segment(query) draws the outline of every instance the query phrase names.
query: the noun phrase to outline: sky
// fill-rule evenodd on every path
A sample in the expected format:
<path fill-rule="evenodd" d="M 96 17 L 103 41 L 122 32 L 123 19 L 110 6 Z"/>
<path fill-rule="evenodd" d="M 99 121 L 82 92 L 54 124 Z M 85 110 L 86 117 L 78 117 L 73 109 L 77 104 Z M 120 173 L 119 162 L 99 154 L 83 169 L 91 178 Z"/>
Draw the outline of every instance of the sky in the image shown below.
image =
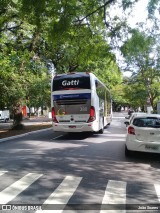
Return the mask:
<path fill-rule="evenodd" d="M 128 20 L 129 24 L 133 27 L 136 27 L 136 23 L 141 22 L 145 22 L 145 21 L 147 17 L 147 8 L 148 0 L 139 0 L 135 5 L 133 9 L 133 11 L 131 15 Z"/>

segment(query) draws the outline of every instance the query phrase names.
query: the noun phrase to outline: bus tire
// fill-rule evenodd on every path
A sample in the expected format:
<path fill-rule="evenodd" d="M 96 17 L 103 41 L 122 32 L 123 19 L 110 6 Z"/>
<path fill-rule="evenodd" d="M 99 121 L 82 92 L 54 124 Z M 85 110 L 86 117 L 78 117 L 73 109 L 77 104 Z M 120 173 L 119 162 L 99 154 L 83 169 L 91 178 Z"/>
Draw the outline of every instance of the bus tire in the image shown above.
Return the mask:
<path fill-rule="evenodd" d="M 100 134 L 103 134 L 104 130 L 104 120 L 103 118 L 102 125 L 101 124 L 102 127 L 99 131 Z"/>
<path fill-rule="evenodd" d="M 109 123 L 103 128 L 107 129 L 110 125 L 110 123 Z"/>

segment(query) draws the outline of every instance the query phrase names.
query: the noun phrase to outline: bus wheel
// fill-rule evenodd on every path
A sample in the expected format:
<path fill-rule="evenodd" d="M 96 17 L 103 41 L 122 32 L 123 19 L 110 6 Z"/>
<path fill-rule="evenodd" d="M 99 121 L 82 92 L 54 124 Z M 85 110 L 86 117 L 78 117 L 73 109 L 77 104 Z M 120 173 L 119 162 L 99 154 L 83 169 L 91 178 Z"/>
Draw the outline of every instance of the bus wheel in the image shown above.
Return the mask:
<path fill-rule="evenodd" d="M 103 134 L 104 130 L 104 119 L 103 119 L 101 127 L 102 127 L 99 131 L 100 134 Z"/>

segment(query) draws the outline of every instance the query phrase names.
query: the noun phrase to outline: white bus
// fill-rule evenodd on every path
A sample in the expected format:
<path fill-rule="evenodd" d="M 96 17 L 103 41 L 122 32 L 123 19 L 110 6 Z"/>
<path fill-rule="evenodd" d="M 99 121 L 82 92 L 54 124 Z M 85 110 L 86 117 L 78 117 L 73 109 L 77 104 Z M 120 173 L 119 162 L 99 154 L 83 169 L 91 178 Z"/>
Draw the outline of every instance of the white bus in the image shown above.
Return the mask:
<path fill-rule="evenodd" d="M 111 95 L 109 91 L 105 86 L 95 75 L 91 73 L 77 72 L 78 73 L 59 74 L 55 75 L 52 80 L 51 93 L 52 118 L 53 131 L 70 132 L 96 132 L 103 133 L 105 127 L 111 123 L 112 117 L 112 106 Z"/>

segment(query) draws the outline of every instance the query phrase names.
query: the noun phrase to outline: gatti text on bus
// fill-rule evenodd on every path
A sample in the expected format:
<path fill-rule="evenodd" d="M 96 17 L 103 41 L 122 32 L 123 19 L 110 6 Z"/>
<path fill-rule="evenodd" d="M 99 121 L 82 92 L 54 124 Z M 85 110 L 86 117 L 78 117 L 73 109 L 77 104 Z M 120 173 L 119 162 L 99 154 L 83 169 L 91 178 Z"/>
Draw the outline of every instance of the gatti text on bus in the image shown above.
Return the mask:
<path fill-rule="evenodd" d="M 77 73 L 59 74 L 55 75 L 52 79 L 51 94 L 52 118 L 53 128 L 54 131 L 69 132 L 96 132 L 103 133 L 105 127 L 111 123 L 112 119 L 112 104 L 110 91 L 106 87 L 94 74 L 82 72 Z"/>

